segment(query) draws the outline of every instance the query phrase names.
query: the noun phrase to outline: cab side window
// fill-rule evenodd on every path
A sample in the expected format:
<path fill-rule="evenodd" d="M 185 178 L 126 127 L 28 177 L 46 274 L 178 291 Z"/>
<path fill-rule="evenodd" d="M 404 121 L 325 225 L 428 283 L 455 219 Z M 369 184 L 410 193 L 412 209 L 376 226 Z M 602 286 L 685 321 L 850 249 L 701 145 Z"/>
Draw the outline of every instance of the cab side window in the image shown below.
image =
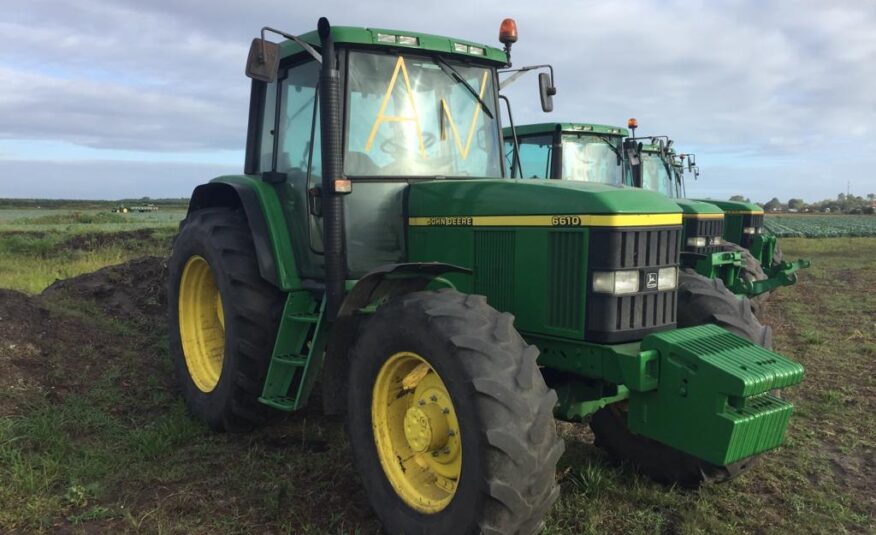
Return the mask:
<path fill-rule="evenodd" d="M 270 84 L 266 98 L 264 126 L 262 136 L 261 171 L 271 171 L 274 140 L 274 135 L 278 136 L 276 163 L 276 171 L 286 174 L 289 178 L 302 177 L 310 174 L 317 177 L 321 176 L 321 160 L 319 130 L 319 111 L 317 101 L 317 85 L 319 74 L 319 65 L 314 60 L 288 68 L 279 82 Z M 279 113 L 275 113 L 277 100 L 279 99 Z"/>

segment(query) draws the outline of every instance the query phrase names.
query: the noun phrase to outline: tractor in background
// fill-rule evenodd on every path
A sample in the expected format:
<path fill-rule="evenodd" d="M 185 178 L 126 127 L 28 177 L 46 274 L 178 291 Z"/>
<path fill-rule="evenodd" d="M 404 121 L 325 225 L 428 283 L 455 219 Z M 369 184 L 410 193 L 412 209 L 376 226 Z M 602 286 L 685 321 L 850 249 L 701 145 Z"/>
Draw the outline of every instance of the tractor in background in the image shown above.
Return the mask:
<path fill-rule="evenodd" d="M 642 138 L 629 138 L 630 130 L 621 127 L 583 123 L 543 123 L 516 127 L 519 155 L 515 150 L 512 128 L 505 128 L 506 162 L 513 175 L 528 178 L 549 178 L 632 186 L 659 192 L 675 200 L 684 213 L 684 250 L 682 256 L 684 266 L 709 279 L 720 279 L 726 288 L 738 296 L 749 297 L 755 312 L 759 312 L 762 302 L 772 289 L 796 282 L 795 270 L 809 265 L 806 261 L 784 264 L 766 258 L 773 253 L 768 243 L 775 244 L 775 237 L 764 234 L 761 211 L 760 226 L 755 228 L 758 238 L 751 240 L 744 238 L 752 229 L 738 226 L 746 216 L 743 212 L 745 207 L 732 201 L 692 200 L 685 198 L 684 169 L 698 176 L 699 172 L 694 155 L 675 153 L 672 141 L 665 136 Z M 637 126 L 636 119 L 630 119 L 628 127 L 634 131 Z M 756 257 L 746 246 L 757 252 Z"/>

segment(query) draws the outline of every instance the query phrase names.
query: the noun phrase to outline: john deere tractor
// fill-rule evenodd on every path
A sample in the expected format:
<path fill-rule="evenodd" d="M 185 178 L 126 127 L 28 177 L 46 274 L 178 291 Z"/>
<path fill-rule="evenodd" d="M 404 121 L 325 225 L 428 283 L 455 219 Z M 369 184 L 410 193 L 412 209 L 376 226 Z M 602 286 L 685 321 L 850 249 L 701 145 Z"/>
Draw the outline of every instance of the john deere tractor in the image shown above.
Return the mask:
<path fill-rule="evenodd" d="M 793 406 L 770 393 L 801 381 L 802 366 L 713 325 L 676 329 L 682 217 L 677 204 L 654 192 L 580 182 L 513 180 L 504 177 L 497 77 L 518 34 L 512 20 L 502 22 L 500 49 L 459 39 L 402 31 L 331 26 L 321 18 L 316 31 L 273 44 L 262 37 L 253 41 L 246 71 L 252 82 L 244 174 L 219 177 L 195 189 L 169 261 L 169 334 L 180 386 L 190 411 L 215 430 L 242 431 L 267 423 L 274 412 L 300 410 L 318 384 L 326 413 L 346 413 L 353 460 L 370 504 L 390 533 L 536 533 L 559 492 L 554 473 L 564 445 L 557 435 L 554 415 L 575 420 L 594 414 L 598 440 L 614 453 L 673 483 L 696 484 L 706 476 L 726 477 L 782 442 Z"/>
<path fill-rule="evenodd" d="M 725 221 L 723 227 L 723 250 L 739 253 L 741 257 L 740 277 L 731 285 L 734 292 L 751 298 L 756 309 L 761 307 L 771 291 L 779 287 L 797 283 L 797 270 L 810 267 L 808 260 L 784 261 L 778 247 L 776 237 L 768 233 L 764 225 L 762 208 L 753 203 L 704 199 L 700 201 L 719 207 L 725 213 Z M 667 176 L 673 187 L 666 188 L 669 195 L 675 197 L 685 197 L 684 169 L 698 178 L 699 173 L 694 154 L 678 154 L 672 147 L 673 142 L 666 135 L 648 138 L 638 138 L 648 140 L 649 144 L 638 143 L 636 138 L 628 138 L 625 147 L 631 155 L 629 161 L 634 162 L 636 152 L 643 164 L 650 159 L 655 165 L 631 166 L 631 178 L 634 186 L 654 189 L 654 183 L 660 181 L 660 176 Z M 663 162 L 663 169 L 656 165 L 659 160 Z M 630 124 L 638 125 L 635 119 L 630 119 Z M 716 265 L 715 270 L 722 271 L 720 267 Z"/>
<path fill-rule="evenodd" d="M 685 199 L 684 169 L 698 176 L 699 172 L 693 154 L 677 154 L 666 136 L 643 138 L 625 138 L 630 131 L 620 127 L 581 123 L 543 123 L 517 127 L 520 159 L 515 161 L 512 128 L 505 128 L 506 161 L 514 176 L 579 180 L 637 187 L 659 192 L 675 200 L 683 212 L 685 223 L 684 228 L 682 260 L 683 265 L 710 279 L 720 279 L 727 288 L 737 295 L 750 298 L 754 310 L 758 311 L 768 292 L 778 287 L 796 282 L 795 271 L 810 264 L 804 260 L 786 264 L 774 256 L 775 237 L 764 233 L 762 210 L 755 205 L 725 201 Z M 760 213 L 759 226 L 750 220 L 757 215 L 749 213 L 752 208 Z M 635 128 L 638 123 L 632 118 L 628 126 Z"/>

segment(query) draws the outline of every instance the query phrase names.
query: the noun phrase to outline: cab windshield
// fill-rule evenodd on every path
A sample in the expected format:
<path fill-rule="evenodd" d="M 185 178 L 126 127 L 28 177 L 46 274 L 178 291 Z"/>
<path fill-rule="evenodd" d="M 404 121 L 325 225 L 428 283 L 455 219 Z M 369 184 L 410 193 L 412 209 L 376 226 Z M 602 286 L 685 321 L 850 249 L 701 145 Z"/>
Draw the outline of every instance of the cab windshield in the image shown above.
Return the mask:
<path fill-rule="evenodd" d="M 494 70 L 488 67 L 468 65 L 448 61 L 442 66 L 434 58 L 353 51 L 349 54 L 347 82 L 348 91 L 345 172 L 348 176 L 428 176 L 462 177 L 467 176 L 502 177 L 500 133 L 495 106 Z M 472 88 L 455 79 L 456 73 Z M 471 90 L 481 98 L 482 104 Z"/>
<path fill-rule="evenodd" d="M 594 182 L 615 185 L 623 185 L 622 167 L 617 154 L 621 142 L 620 138 L 599 137 L 591 135 L 562 135 L 562 180 Z"/>
<path fill-rule="evenodd" d="M 642 164 L 642 185 L 643 189 L 660 192 L 669 197 L 676 197 L 673 181 L 668 171 L 664 161 L 659 153 L 643 152 L 640 157 Z"/>

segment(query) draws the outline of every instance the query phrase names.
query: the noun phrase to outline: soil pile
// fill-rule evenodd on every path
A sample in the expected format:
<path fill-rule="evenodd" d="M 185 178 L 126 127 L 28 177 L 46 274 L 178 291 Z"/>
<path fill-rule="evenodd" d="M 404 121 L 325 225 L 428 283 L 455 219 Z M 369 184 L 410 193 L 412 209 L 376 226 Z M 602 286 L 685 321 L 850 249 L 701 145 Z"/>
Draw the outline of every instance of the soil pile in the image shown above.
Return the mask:
<path fill-rule="evenodd" d="M 86 299 L 95 302 L 106 314 L 140 324 L 146 324 L 160 322 L 164 315 L 166 302 L 165 280 L 166 268 L 165 259 L 158 257 L 144 257 L 121 264 L 108 267 L 72 278 L 56 281 L 42 293 L 43 298 L 64 295 L 78 299 Z"/>

